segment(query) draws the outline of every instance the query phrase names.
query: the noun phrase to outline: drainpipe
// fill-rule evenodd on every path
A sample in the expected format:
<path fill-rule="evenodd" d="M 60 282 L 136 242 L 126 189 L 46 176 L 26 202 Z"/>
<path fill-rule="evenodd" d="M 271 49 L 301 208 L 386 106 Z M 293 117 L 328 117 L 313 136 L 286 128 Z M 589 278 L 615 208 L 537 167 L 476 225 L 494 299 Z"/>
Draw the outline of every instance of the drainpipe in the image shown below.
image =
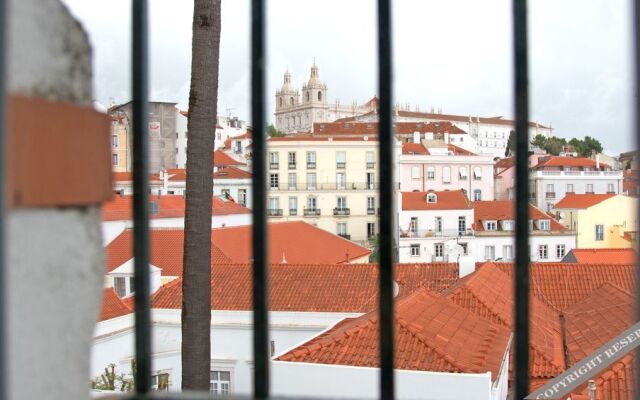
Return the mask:
<path fill-rule="evenodd" d="M 588 391 L 589 399 L 592 400 L 596 400 L 596 395 L 595 397 L 596 391 L 596 385 L 594 380 L 589 380 L 588 383 Z"/>

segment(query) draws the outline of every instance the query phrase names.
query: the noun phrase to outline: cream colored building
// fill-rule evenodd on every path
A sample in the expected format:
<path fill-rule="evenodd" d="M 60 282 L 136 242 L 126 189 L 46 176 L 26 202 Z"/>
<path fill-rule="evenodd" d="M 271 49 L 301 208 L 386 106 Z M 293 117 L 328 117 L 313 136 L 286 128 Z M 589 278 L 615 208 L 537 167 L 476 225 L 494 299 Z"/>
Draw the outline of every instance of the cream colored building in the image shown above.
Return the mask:
<path fill-rule="evenodd" d="M 570 229 L 576 232 L 576 248 L 628 248 L 634 246 L 637 217 L 638 198 L 621 195 L 574 194 L 568 195 L 557 203 L 554 211 L 559 218 L 559 221 Z"/>
<path fill-rule="evenodd" d="M 128 172 L 132 170 L 131 147 L 127 117 L 124 112 L 116 112 L 111 115 L 111 156 L 112 170 L 115 172 Z"/>
<path fill-rule="evenodd" d="M 378 143 L 377 136 L 368 136 L 345 138 L 332 138 L 308 136 L 292 136 L 290 137 L 271 137 L 268 142 L 267 169 L 268 188 L 267 211 L 271 221 L 284 220 L 301 220 L 364 245 L 378 233 Z M 397 171 L 394 171 L 394 187 L 397 187 Z M 396 158 L 401 145 L 396 141 Z"/>

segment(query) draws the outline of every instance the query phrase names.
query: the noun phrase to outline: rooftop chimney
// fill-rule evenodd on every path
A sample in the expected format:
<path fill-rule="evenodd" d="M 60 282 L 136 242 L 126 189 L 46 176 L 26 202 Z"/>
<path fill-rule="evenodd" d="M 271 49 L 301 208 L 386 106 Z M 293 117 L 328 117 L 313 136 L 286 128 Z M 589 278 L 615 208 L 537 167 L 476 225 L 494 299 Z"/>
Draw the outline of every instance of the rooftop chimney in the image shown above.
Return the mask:
<path fill-rule="evenodd" d="M 445 144 L 449 144 L 449 134 L 448 132 L 444 132 L 444 140 Z"/>
<path fill-rule="evenodd" d="M 461 278 L 462 278 L 474 272 L 475 272 L 475 262 L 472 256 L 461 256 L 458 258 L 459 276 Z"/>
<path fill-rule="evenodd" d="M 420 143 L 420 132 L 417 131 L 413 133 L 413 143 L 416 144 Z"/>
<path fill-rule="evenodd" d="M 600 154 L 596 154 L 595 158 L 596 164 L 596 169 L 599 169 L 600 167 Z"/>

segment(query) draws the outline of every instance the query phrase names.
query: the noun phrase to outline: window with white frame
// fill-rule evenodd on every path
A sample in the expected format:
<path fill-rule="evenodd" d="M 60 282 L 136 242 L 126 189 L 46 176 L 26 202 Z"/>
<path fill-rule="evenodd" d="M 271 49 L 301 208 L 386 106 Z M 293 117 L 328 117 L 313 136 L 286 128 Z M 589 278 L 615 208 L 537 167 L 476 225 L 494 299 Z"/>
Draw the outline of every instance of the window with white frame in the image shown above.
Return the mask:
<path fill-rule="evenodd" d="M 566 251 L 565 244 L 560 244 L 556 245 L 556 256 L 559 260 L 560 259 L 564 258 Z"/>
<path fill-rule="evenodd" d="M 434 225 L 435 223 L 435 232 L 437 232 L 442 233 L 443 223 L 442 217 L 438 216 L 435 218 Z"/>
<path fill-rule="evenodd" d="M 290 168 L 295 168 L 296 164 L 296 152 L 288 152 L 288 163 Z"/>
<path fill-rule="evenodd" d="M 336 168 L 345 168 L 346 164 L 346 153 L 343 151 L 337 151 L 336 154 Z"/>
<path fill-rule="evenodd" d="M 230 371 L 210 371 L 210 393 L 220 395 L 228 395 L 230 392 L 231 379 L 231 375 Z"/>
<path fill-rule="evenodd" d="M 239 204 L 244 205 L 246 206 L 247 198 L 247 189 L 238 189 L 238 200 Z"/>
<path fill-rule="evenodd" d="M 156 391 L 168 391 L 169 387 L 169 373 L 163 373 L 153 374 L 151 377 L 151 390 Z"/>
<path fill-rule="evenodd" d="M 468 174 L 467 168 L 465 167 L 460 167 L 458 171 L 459 173 L 459 179 L 462 180 L 467 180 Z"/>
<path fill-rule="evenodd" d="M 268 202 L 269 206 L 269 210 L 275 211 L 279 209 L 279 197 L 270 197 Z"/>
<path fill-rule="evenodd" d="M 604 225 L 600 224 L 596 224 L 598 225 L 595 225 L 595 240 L 598 241 L 603 241 L 604 239 Z"/>
<path fill-rule="evenodd" d="M 473 170 L 473 174 L 474 180 L 481 180 L 482 178 L 481 168 L 479 167 L 474 167 Z"/>
<path fill-rule="evenodd" d="M 615 191 L 614 184 L 612 183 L 608 183 L 607 186 L 607 193 L 615 193 Z"/>
<path fill-rule="evenodd" d="M 545 231 L 551 230 L 550 229 L 550 220 L 540 220 L 539 223 L 539 229 Z"/>
<path fill-rule="evenodd" d="M 118 136 L 116 135 L 112 135 L 112 147 L 117 148 L 118 146 Z"/>
<path fill-rule="evenodd" d="M 338 235 L 347 235 L 347 223 L 343 222 L 339 222 L 338 224 L 337 222 L 337 230 L 336 230 Z"/>
<path fill-rule="evenodd" d="M 339 196 L 341 197 L 337 197 L 336 208 L 343 210 L 347 208 L 347 198 L 343 196 Z"/>
<path fill-rule="evenodd" d="M 497 221 L 493 220 L 489 221 L 485 221 L 485 230 L 488 231 L 496 231 L 497 229 Z"/>
<path fill-rule="evenodd" d="M 482 193 L 480 189 L 475 189 L 473 193 L 474 193 L 474 201 L 481 201 L 482 199 Z"/>
<path fill-rule="evenodd" d="M 370 196 L 368 197 L 367 198 L 367 210 L 374 210 L 375 208 L 375 197 L 371 196 Z"/>
<path fill-rule="evenodd" d="M 512 220 L 503 220 L 502 223 L 502 229 L 505 231 L 513 231 L 514 227 L 514 221 Z"/>
<path fill-rule="evenodd" d="M 342 172 L 340 172 L 336 174 L 336 188 L 340 190 L 344 190 L 346 187 L 346 181 L 345 174 Z"/>
<path fill-rule="evenodd" d="M 511 245 L 504 245 L 503 248 L 503 259 L 508 260 L 512 260 L 513 258 L 513 246 Z"/>
<path fill-rule="evenodd" d="M 491 245 L 489 246 L 485 246 L 485 260 L 494 260 L 495 258 L 495 246 Z"/>
<path fill-rule="evenodd" d="M 289 197 L 289 215 L 297 215 L 297 197 Z"/>
<path fill-rule="evenodd" d="M 418 218 L 416 217 L 411 217 L 410 221 L 409 230 L 411 232 L 417 232 L 418 228 Z"/>
<path fill-rule="evenodd" d="M 112 154 L 112 164 L 116 166 L 118 165 L 118 154 Z"/>
<path fill-rule="evenodd" d="M 450 183 L 451 181 L 451 168 L 447 166 L 442 168 L 442 182 L 445 183 Z"/>
<path fill-rule="evenodd" d="M 117 276 L 113 278 L 113 286 L 116 293 L 120 298 L 126 297 L 133 294 L 135 290 L 135 278 L 132 276 Z"/>
<path fill-rule="evenodd" d="M 411 175 L 412 179 L 419 179 L 420 177 L 420 167 L 416 166 L 413 166 L 411 170 Z"/>
<path fill-rule="evenodd" d="M 376 233 L 376 223 L 374 222 L 367 222 L 367 238 L 370 239 L 375 237 Z"/>
<path fill-rule="evenodd" d="M 269 162 L 271 167 L 276 168 L 277 168 L 279 161 L 279 153 L 277 152 L 269 152 Z"/>
<path fill-rule="evenodd" d="M 278 189 L 279 187 L 279 174 L 275 173 L 271 173 L 273 174 L 270 174 L 270 188 L 273 189 Z"/>
<path fill-rule="evenodd" d="M 587 184 L 586 187 L 586 193 L 594 193 L 593 184 Z"/>
<path fill-rule="evenodd" d="M 314 151 L 307 151 L 306 154 L 307 165 L 308 169 L 310 167 L 315 168 L 316 160 L 316 152 Z"/>
<path fill-rule="evenodd" d="M 411 244 L 410 247 L 411 256 L 415 256 L 414 257 L 420 256 L 420 245 L 418 244 Z"/>
<path fill-rule="evenodd" d="M 308 197 L 307 200 L 307 208 L 310 210 L 317 210 L 317 198 L 315 197 Z"/>
<path fill-rule="evenodd" d="M 375 164 L 375 160 L 374 153 L 373 151 L 367 151 L 366 154 L 366 163 L 367 168 L 373 168 Z"/>
<path fill-rule="evenodd" d="M 544 259 L 548 259 L 548 246 L 546 245 L 539 245 L 538 248 L 538 258 L 544 260 Z"/>
<path fill-rule="evenodd" d="M 444 255 L 444 244 L 442 243 L 435 243 L 434 246 L 434 254 L 436 258 L 442 258 Z"/>
<path fill-rule="evenodd" d="M 566 188 L 566 192 L 569 193 L 574 193 L 574 184 L 567 184 Z"/>
<path fill-rule="evenodd" d="M 307 190 L 316 190 L 316 173 L 307 173 Z"/>
<path fill-rule="evenodd" d="M 289 190 L 296 190 L 297 188 L 297 174 L 295 173 L 289 173 L 288 176 L 288 186 Z"/>
<path fill-rule="evenodd" d="M 428 167 L 427 170 L 427 179 L 432 180 L 436 179 L 435 178 L 435 168 L 433 167 Z"/>

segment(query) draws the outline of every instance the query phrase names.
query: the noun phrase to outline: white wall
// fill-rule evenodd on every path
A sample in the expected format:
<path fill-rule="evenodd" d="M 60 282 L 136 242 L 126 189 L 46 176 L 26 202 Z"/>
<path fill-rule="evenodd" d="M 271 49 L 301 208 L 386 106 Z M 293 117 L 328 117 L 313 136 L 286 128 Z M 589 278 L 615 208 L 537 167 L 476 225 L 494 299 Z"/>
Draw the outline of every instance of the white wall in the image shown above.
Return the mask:
<path fill-rule="evenodd" d="M 557 235 L 537 234 L 530 234 L 530 260 L 533 262 L 537 261 L 542 262 L 554 262 L 561 261 L 563 257 L 557 257 L 556 248 L 557 245 L 565 245 L 565 254 L 575 247 L 576 240 L 574 234 Z M 473 256 L 477 262 L 485 261 L 485 246 L 495 246 L 495 258 L 504 261 L 513 261 L 513 259 L 504 259 L 503 246 L 510 244 L 515 258 L 515 242 L 513 236 L 501 235 L 495 236 L 476 236 L 472 242 L 473 250 Z M 548 259 L 540 259 L 538 256 L 538 245 L 548 245 Z"/>

